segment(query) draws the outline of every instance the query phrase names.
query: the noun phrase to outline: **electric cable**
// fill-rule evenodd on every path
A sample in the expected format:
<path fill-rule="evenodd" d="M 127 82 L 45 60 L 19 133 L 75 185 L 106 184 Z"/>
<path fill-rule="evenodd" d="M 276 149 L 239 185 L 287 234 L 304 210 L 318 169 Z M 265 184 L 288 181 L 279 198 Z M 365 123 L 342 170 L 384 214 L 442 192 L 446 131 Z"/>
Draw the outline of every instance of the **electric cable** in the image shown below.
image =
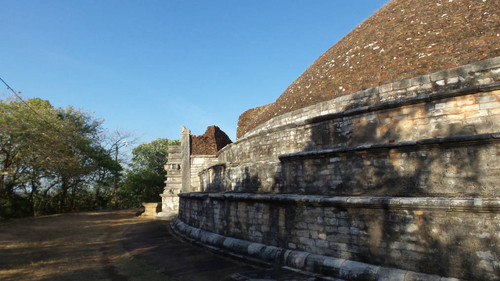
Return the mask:
<path fill-rule="evenodd" d="M 46 119 L 34 109 L 25 101 L 22 98 L 15 90 L 11 87 L 0 77 L 0 80 L 7 88 L 9 90 L 24 104 L 32 111 L 41 119 L 49 125 L 57 130 L 59 130 L 57 127 Z"/>

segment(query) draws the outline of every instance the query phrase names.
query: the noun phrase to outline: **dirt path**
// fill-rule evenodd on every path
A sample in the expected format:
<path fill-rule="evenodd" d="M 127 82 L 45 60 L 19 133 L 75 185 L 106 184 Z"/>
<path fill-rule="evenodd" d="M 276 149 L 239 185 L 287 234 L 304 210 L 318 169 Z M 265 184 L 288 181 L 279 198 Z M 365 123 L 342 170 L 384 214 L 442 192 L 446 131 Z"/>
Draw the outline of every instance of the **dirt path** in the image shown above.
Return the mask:
<path fill-rule="evenodd" d="M 0 280 L 111 280 L 115 281 L 134 280 L 222 280 L 233 273 L 256 270 L 252 267 L 214 254 L 202 248 L 194 246 L 172 235 L 167 222 L 135 217 L 135 210 L 122 211 L 92 212 L 58 215 L 0 222 Z"/>
<path fill-rule="evenodd" d="M 59 215 L 22 219 L 5 222 L 0 222 L 0 280 L 144 280 L 169 280 L 166 276 L 153 268 L 134 258 L 122 248 L 123 237 L 128 229 L 132 226 L 138 226 L 149 221 L 134 217 L 134 211 L 91 212 Z"/>

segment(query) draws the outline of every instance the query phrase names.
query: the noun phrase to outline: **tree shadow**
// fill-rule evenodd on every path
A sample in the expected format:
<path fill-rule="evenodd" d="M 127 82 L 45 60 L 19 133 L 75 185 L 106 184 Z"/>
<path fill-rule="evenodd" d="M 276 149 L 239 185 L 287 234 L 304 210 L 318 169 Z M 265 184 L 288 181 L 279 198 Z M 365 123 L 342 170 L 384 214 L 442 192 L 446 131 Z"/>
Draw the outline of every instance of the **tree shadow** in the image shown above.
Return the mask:
<path fill-rule="evenodd" d="M 469 212 L 467 208 L 456 210 L 438 204 L 455 197 L 480 198 L 498 197 L 495 180 L 498 170 L 497 147 L 489 135 L 492 131 L 491 120 L 463 122 L 464 118 L 449 118 L 445 115 L 462 114 L 459 110 L 446 104 L 450 99 L 408 102 L 402 106 L 392 102 L 370 108 L 361 102 L 353 104 L 344 112 L 313 118 L 305 122 L 311 136 L 302 152 L 280 156 L 277 169 L 257 169 L 261 164 L 233 167 L 222 165 L 210 192 L 274 193 L 296 195 L 316 195 L 325 198 L 345 197 L 354 202 L 359 199 L 367 199 L 362 203 L 336 203 L 332 205 L 298 201 L 285 203 L 273 201 L 266 210 L 256 210 L 267 214 L 267 221 L 262 222 L 264 230 L 259 242 L 290 249 L 294 249 L 378 265 L 472 280 L 487 280 L 500 275 L 500 269 L 494 265 L 500 255 L 499 242 L 494 234 L 500 230 L 492 221 L 496 221 L 495 213 L 485 210 Z M 246 221 L 226 221 L 220 234 L 249 239 L 242 233 L 249 227 Z M 224 212 L 232 217 L 250 217 L 244 206 L 234 206 L 224 204 Z M 304 232 L 305 238 L 300 241 L 298 232 Z M 242 232 L 230 232 L 239 228 Z"/>
<path fill-rule="evenodd" d="M 209 174 L 209 179 L 204 182 L 203 192 L 225 192 L 248 193 L 257 193 L 262 192 L 261 176 L 259 176 L 259 172 L 256 167 L 250 167 L 246 166 L 240 167 L 229 167 L 225 164 L 218 164 L 212 166 L 204 172 Z"/>
<path fill-rule="evenodd" d="M 321 118 L 311 124 L 311 137 L 303 153 L 281 158 L 280 191 L 284 193 L 329 196 L 370 197 L 419 198 L 481 197 L 496 196 L 494 185 L 490 182 L 496 172 L 487 170 L 487 154 L 496 151 L 495 145 L 481 139 L 480 132 L 488 129 L 488 123 L 462 126 L 460 122 L 448 123 L 442 118 L 436 102 L 428 102 L 420 106 L 407 106 L 362 112 L 358 114 L 339 114 Z M 474 280 L 490 280 L 493 275 L 499 276 L 500 269 L 496 268 L 489 274 L 477 268 L 484 262 L 484 256 L 500 257 L 500 249 L 487 245 L 498 245 L 497 239 L 492 235 L 499 227 L 485 227 L 494 220 L 495 214 L 468 213 L 463 211 L 446 211 L 415 205 L 404 207 L 386 203 L 376 207 L 354 206 L 347 208 L 340 206 L 332 207 L 330 215 L 325 211 L 319 231 L 330 233 L 345 249 L 338 250 L 331 246 L 324 252 L 328 255 L 389 267 L 401 268 L 444 276 L 452 276 Z M 329 219 L 339 220 L 338 214 L 347 213 L 345 218 L 340 218 L 341 224 L 332 225 L 325 222 Z M 425 124 L 419 127 L 410 124 L 416 120 Z M 291 216 L 290 221 L 301 221 L 300 217 Z M 353 104 L 352 109 L 359 108 L 363 104 Z"/>

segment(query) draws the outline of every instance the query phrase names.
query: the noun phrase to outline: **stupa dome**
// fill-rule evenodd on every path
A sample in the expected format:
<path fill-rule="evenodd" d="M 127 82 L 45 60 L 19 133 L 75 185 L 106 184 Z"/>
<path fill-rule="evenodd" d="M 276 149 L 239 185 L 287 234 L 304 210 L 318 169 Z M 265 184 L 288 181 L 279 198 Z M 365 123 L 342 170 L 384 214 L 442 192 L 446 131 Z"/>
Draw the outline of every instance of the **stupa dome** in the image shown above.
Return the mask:
<path fill-rule="evenodd" d="M 274 103 L 248 110 L 239 117 L 237 136 L 239 137 L 273 117 L 324 101 L 376 86 L 471 63 L 500 55 L 500 2 L 495 0 L 438 0 L 428 1 L 406 0 L 393 0 L 358 26 L 316 60 L 298 79 L 294 81 Z"/>

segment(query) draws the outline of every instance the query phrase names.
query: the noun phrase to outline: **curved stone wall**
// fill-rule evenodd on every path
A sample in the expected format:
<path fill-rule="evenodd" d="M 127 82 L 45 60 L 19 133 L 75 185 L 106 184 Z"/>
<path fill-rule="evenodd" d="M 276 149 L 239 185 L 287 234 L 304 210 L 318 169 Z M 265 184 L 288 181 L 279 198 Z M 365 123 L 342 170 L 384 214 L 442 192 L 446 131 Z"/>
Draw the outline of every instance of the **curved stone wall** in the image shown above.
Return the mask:
<path fill-rule="evenodd" d="M 282 180 L 282 165 L 279 156 L 285 154 L 341 148 L 350 149 L 365 145 L 374 145 L 392 143 L 400 143 L 453 136 L 467 136 L 500 132 L 499 112 L 500 108 L 500 95 L 498 81 L 500 81 L 500 57 L 397 82 L 341 97 L 274 118 L 248 134 L 244 137 L 220 150 L 217 156 L 221 165 L 200 172 L 202 184 L 201 190 L 211 191 L 266 192 L 288 192 L 285 186 L 290 181 Z"/>
<path fill-rule="evenodd" d="M 217 153 L 219 163 L 199 172 L 202 193 L 180 194 L 179 216 L 174 228 L 185 236 L 226 252 L 349 280 L 440 280 L 441 276 L 473 280 L 496 280 L 500 278 L 500 188 L 497 181 L 500 173 L 500 57 L 381 86 L 328 101 L 272 119 Z"/>
<path fill-rule="evenodd" d="M 263 262 L 284 265 L 347 280 L 452 280 L 440 276 L 462 278 L 468 280 L 498 280 L 499 274 L 498 261 L 500 233 L 500 199 L 443 198 L 427 197 L 412 198 L 404 197 L 338 197 L 279 194 L 192 193 L 181 195 L 180 213 L 173 227 L 182 235 L 222 252 Z"/>

